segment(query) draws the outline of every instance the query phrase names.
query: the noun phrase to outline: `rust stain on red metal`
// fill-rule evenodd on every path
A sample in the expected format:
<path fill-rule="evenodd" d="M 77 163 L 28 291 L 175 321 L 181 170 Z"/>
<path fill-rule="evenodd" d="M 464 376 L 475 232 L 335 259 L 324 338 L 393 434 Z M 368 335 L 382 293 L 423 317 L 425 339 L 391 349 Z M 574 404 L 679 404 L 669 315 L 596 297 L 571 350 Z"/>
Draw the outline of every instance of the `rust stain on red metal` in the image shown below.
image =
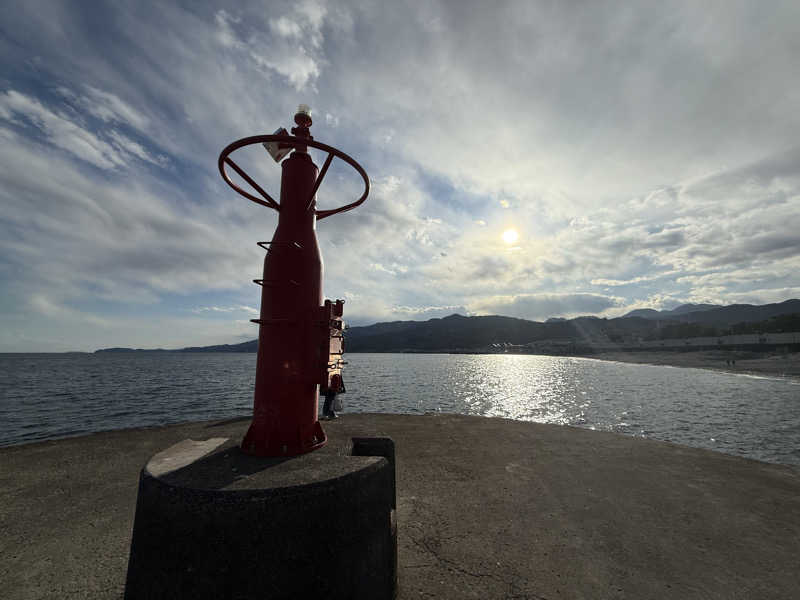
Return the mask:
<path fill-rule="evenodd" d="M 326 385 L 333 373 L 341 373 L 342 359 L 343 300 L 322 300 L 323 270 L 322 259 L 316 235 L 316 221 L 352 209 L 364 202 L 369 192 L 369 179 L 363 168 L 353 159 L 337 149 L 315 141 L 308 130 L 312 123 L 309 109 L 302 104 L 296 115 L 292 136 L 280 129 L 276 134 L 253 136 L 231 143 L 220 154 L 218 166 L 223 179 L 235 190 L 250 200 L 279 212 L 278 226 L 271 242 L 259 242 L 267 251 L 264 261 L 263 278 L 253 281 L 262 286 L 260 318 L 252 320 L 259 324 L 258 350 L 253 419 L 241 447 L 247 453 L 260 456 L 292 456 L 309 452 L 324 445 L 327 437 L 318 419 L 319 385 Z M 365 186 L 362 196 L 353 203 L 332 210 L 316 210 L 316 193 L 334 157 L 338 157 L 352 166 L 363 178 Z M 282 170 L 280 201 L 276 203 L 230 156 L 235 150 L 252 144 L 263 144 L 278 162 L 284 158 L 287 149 L 295 149 L 281 164 Z M 319 171 L 307 152 L 308 146 L 328 152 L 323 168 Z M 225 170 L 229 165 L 259 196 L 246 191 L 233 182 Z"/>

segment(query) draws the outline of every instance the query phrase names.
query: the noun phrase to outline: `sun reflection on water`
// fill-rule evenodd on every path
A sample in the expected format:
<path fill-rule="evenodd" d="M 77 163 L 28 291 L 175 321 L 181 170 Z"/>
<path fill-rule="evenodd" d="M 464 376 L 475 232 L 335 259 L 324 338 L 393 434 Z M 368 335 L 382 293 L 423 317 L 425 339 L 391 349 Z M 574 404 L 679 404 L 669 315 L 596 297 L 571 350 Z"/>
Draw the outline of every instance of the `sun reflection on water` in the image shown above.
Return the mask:
<path fill-rule="evenodd" d="M 424 414 L 430 412 L 461 413 L 576 426 L 642 436 L 721 451 L 778 463 L 800 465 L 800 411 L 796 410 L 799 384 L 793 380 L 763 377 L 755 378 L 709 371 L 617 363 L 578 358 L 523 355 L 492 355 L 350 354 L 346 373 L 347 389 L 344 413 L 371 412 Z M 107 429 L 160 425 L 172 422 L 226 418 L 251 415 L 255 354 L 144 354 L 0 356 L 0 370 L 9 376 L 0 382 L 0 421 L 8 425 L 0 430 L 0 445 L 72 435 Z"/>
<path fill-rule="evenodd" d="M 796 385 L 783 380 L 753 380 L 716 372 L 607 362 L 581 358 L 502 354 L 480 355 L 364 355 L 351 355 L 346 410 L 419 414 L 433 412 L 469 414 L 581 427 L 647 437 L 729 452 L 773 462 L 800 464 L 800 417 L 796 410 Z"/>
<path fill-rule="evenodd" d="M 469 391 L 462 396 L 466 413 L 550 423 L 570 424 L 575 420 L 574 409 L 578 400 L 568 358 L 559 362 L 542 356 L 499 355 L 481 356 L 481 361 L 467 360 L 460 365 L 459 373 Z"/>

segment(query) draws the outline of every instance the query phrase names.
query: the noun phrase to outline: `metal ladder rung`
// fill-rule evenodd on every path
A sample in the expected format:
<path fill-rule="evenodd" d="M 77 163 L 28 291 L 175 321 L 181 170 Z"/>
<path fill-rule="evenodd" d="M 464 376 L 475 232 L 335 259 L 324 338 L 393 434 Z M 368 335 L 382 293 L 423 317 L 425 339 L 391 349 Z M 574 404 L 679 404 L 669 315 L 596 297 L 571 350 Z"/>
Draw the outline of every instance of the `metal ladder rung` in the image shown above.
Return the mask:
<path fill-rule="evenodd" d="M 264 249 L 269 252 L 270 248 L 266 246 L 278 245 L 282 245 L 294 247 L 298 249 L 302 249 L 302 245 L 296 241 L 290 242 L 286 242 L 261 241 L 256 244 Z"/>
<path fill-rule="evenodd" d="M 261 325 L 266 324 L 289 323 L 294 323 L 298 322 L 294 319 L 284 318 L 272 318 L 270 319 L 250 319 L 250 323 L 251 322 Z"/>
<path fill-rule="evenodd" d="M 281 284 L 281 282 L 272 280 L 265 281 L 264 279 L 253 279 L 252 281 L 258 285 L 263 286 L 276 286 Z M 298 282 L 292 279 L 286 281 L 295 286 L 301 286 Z"/>

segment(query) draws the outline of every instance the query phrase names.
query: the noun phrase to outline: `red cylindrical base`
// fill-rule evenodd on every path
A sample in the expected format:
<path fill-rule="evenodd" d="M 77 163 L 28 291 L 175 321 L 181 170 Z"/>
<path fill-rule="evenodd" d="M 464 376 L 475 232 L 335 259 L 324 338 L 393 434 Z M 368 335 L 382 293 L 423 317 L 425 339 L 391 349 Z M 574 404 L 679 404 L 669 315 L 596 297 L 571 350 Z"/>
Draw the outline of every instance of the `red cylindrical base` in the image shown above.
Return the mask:
<path fill-rule="evenodd" d="M 311 427 L 299 426 L 293 432 L 287 431 L 285 427 L 277 431 L 267 422 L 253 420 L 242 442 L 241 447 L 244 452 L 252 455 L 269 457 L 294 456 L 310 452 L 325 445 L 327 441 L 327 437 L 318 420 Z"/>

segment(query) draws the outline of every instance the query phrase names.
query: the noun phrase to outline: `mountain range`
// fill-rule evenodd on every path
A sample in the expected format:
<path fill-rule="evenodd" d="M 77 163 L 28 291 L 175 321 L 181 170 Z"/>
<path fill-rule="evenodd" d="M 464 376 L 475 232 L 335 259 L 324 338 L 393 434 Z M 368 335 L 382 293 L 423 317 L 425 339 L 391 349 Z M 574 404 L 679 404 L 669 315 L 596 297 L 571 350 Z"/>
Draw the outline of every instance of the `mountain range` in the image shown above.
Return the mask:
<path fill-rule="evenodd" d="M 481 349 L 500 344 L 520 345 L 538 341 L 573 340 L 584 343 L 681 338 L 776 331 L 800 331 L 800 300 L 793 299 L 779 303 L 763 305 L 740 304 L 725 306 L 705 304 L 685 304 L 671 310 L 636 309 L 621 317 L 611 319 L 586 316 L 569 319 L 548 319 L 545 323 L 503 316 L 465 316 L 456 314 L 426 321 L 398 321 L 348 328 L 346 332 L 346 352 L 434 352 Z M 243 343 L 183 348 L 174 352 L 257 352 L 257 339 Z M 96 352 L 159 351 L 124 348 L 107 348 Z"/>

